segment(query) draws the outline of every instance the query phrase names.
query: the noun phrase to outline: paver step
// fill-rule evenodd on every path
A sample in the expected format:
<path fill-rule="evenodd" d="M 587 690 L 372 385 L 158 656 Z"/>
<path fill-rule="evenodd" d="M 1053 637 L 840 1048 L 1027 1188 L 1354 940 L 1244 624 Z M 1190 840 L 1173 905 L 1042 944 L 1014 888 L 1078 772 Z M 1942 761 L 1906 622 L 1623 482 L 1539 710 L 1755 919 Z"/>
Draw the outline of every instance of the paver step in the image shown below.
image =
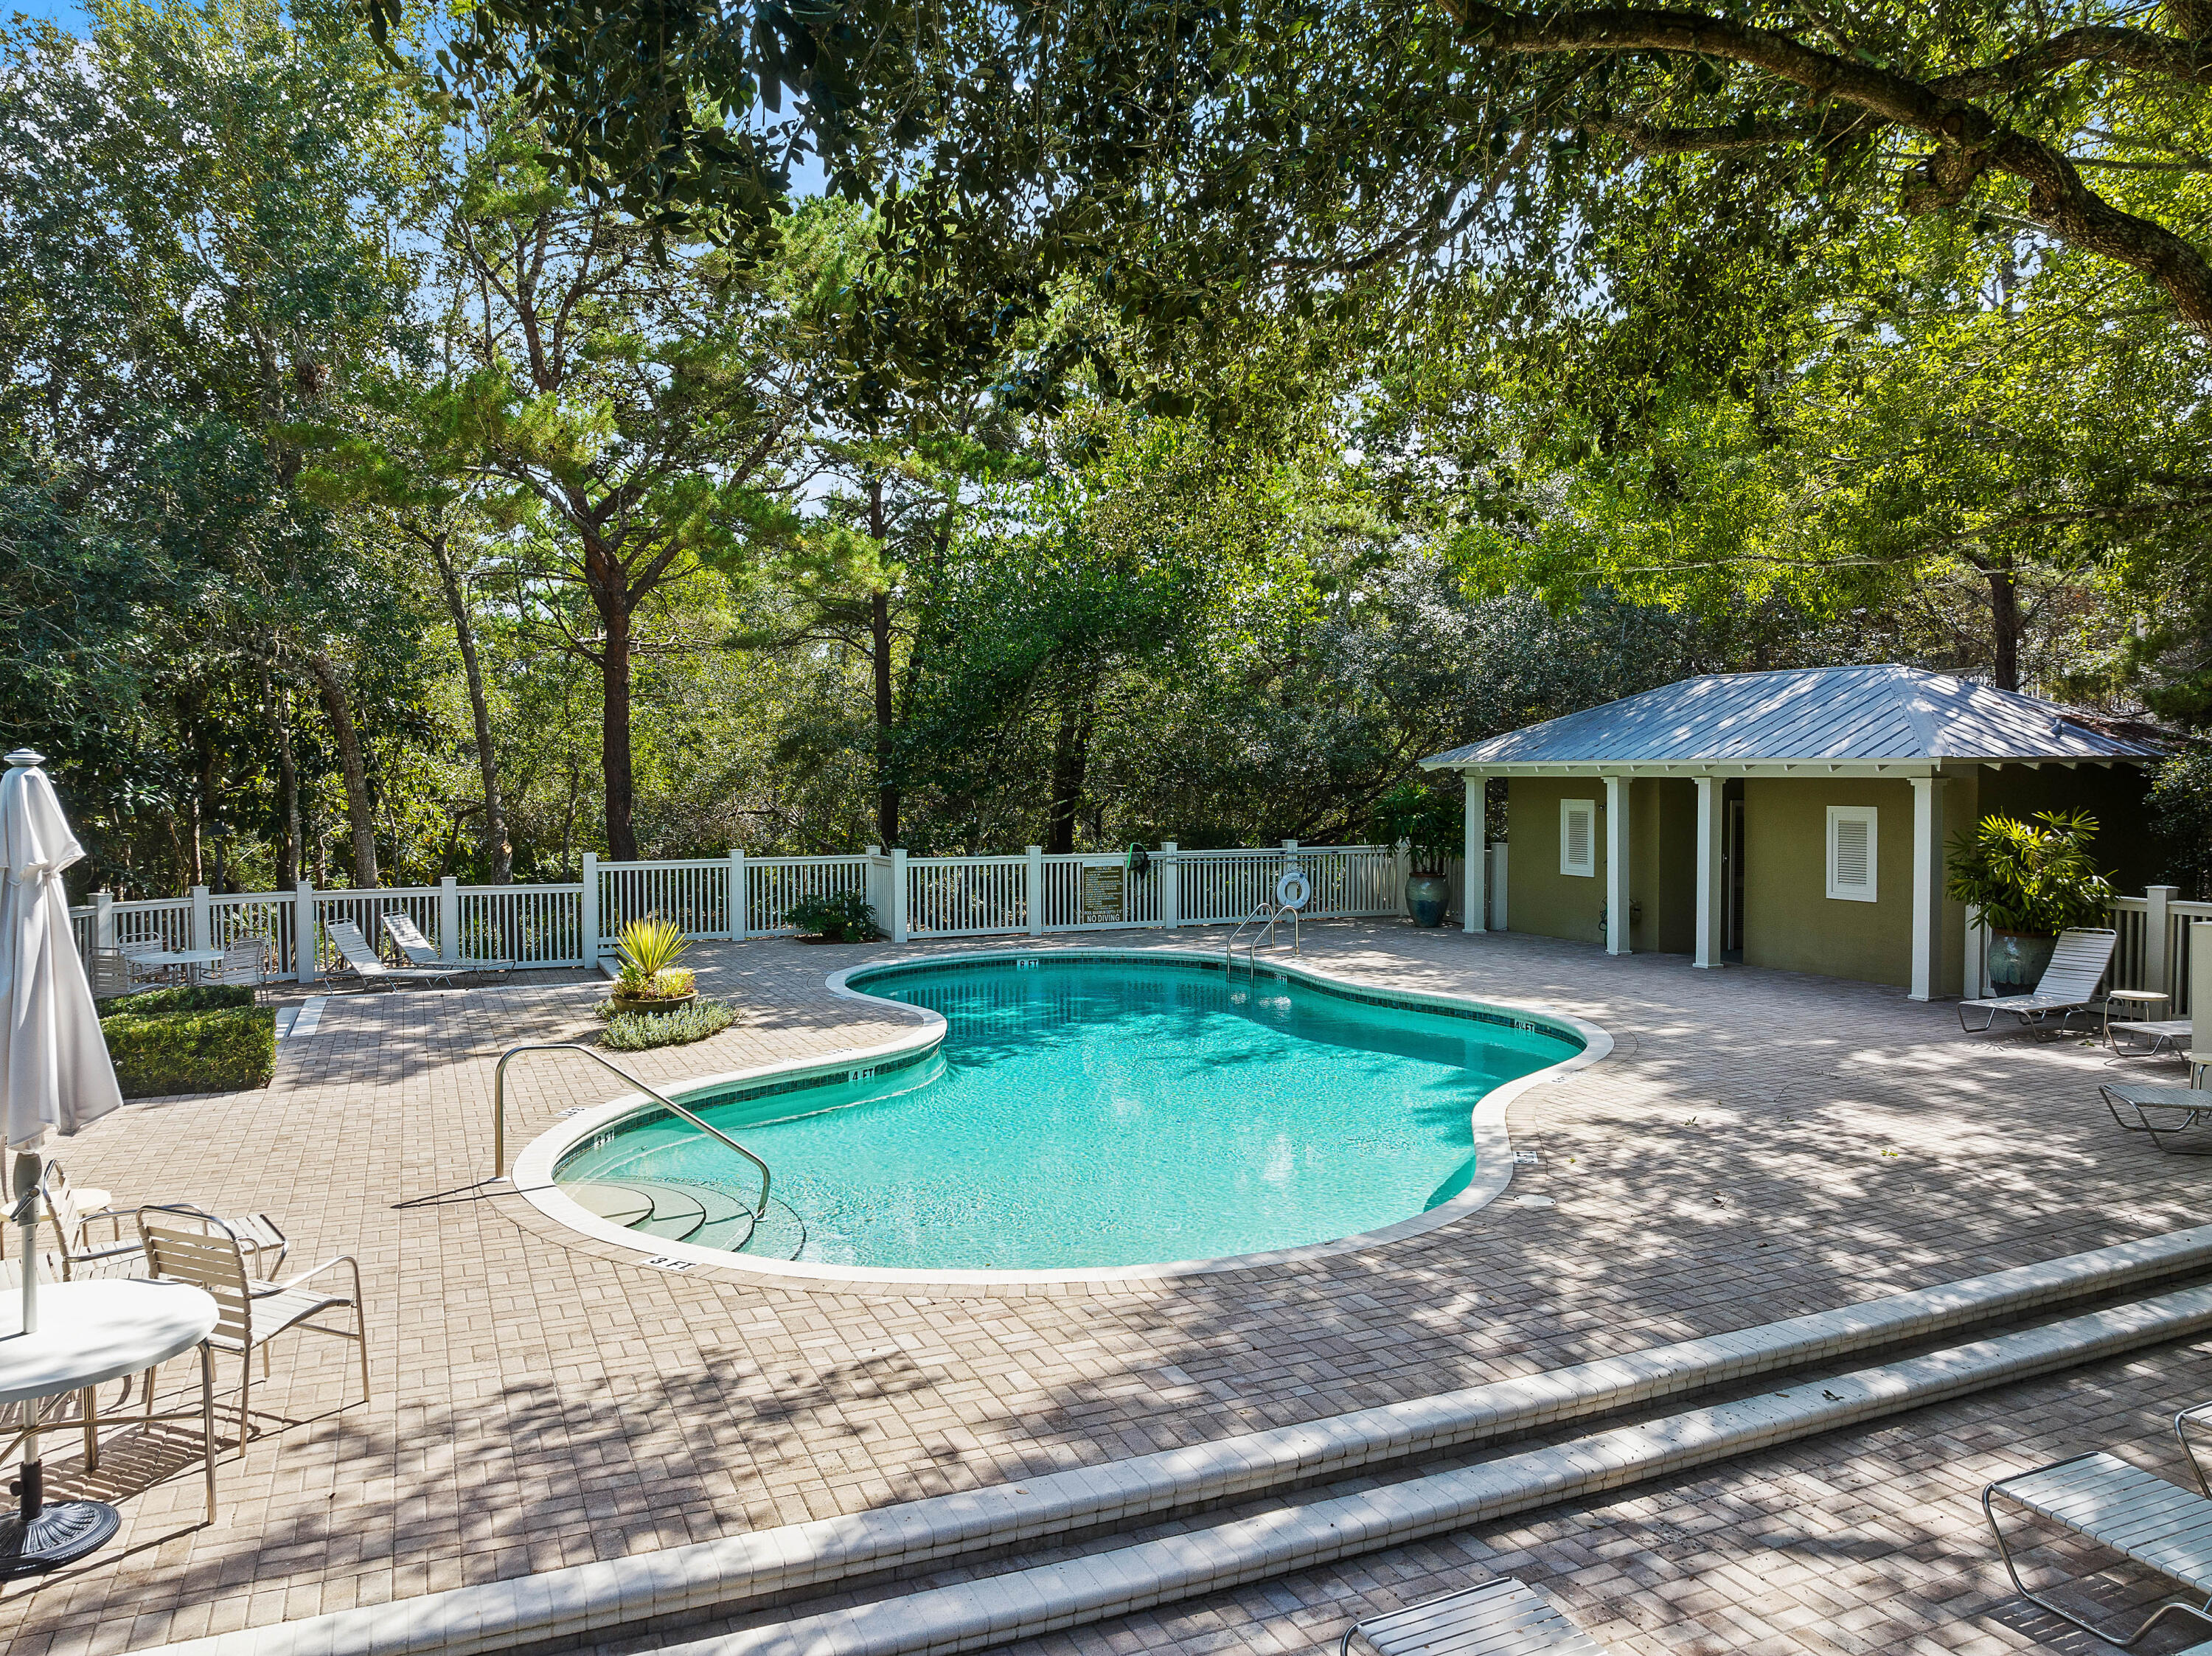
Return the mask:
<path fill-rule="evenodd" d="M 162 1647 L 172 1656 L 462 1656 L 593 1638 L 663 1617 L 700 1618 L 836 1590 L 838 1584 L 1070 1535 L 1152 1530 L 1157 1538 L 937 1588 L 781 1620 L 772 1627 L 659 1646 L 661 1656 L 782 1656 L 835 1647 L 843 1656 L 981 1648 L 1053 1629 L 1065 1629 L 1621 1487 L 2153 1344 L 2212 1329 L 2212 1288 L 2193 1288 L 1844 1374 L 1833 1371 L 1843 1354 L 1948 1332 L 2212 1265 L 2212 1227 L 2201 1227 L 1747 1329 L 1234 1438 L 626 1558 Z M 1430 1464 L 1445 1452 L 1702 1390 L 1816 1365 L 1828 1377 L 1336 1495 L 1298 1496 L 1292 1488 L 1364 1477 L 1360 1468 Z M 1282 1505 L 1260 1516 L 1158 1536 L 1176 1511 L 1282 1489 Z"/>

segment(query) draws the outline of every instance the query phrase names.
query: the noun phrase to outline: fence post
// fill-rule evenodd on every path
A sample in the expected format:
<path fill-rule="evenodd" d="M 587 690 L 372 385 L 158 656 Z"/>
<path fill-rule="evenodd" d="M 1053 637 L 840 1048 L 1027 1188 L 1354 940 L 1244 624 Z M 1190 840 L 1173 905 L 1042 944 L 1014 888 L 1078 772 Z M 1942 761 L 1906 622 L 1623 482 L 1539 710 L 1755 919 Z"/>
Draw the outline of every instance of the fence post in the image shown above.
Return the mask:
<path fill-rule="evenodd" d="M 2168 905 L 2179 889 L 2174 885 L 2149 885 L 2145 888 L 2146 907 L 2143 946 L 2144 981 L 2140 986 L 2148 991 L 2170 993 L 2178 986 L 2174 980 L 2171 931 Z"/>
<path fill-rule="evenodd" d="M 902 944 L 908 941 L 907 852 L 903 848 L 894 848 L 890 854 L 890 928 L 892 942 Z"/>
<path fill-rule="evenodd" d="M 197 884 L 191 888 L 191 919 L 188 948 L 198 950 L 207 949 L 212 946 L 210 941 L 211 925 L 209 889 L 204 884 Z"/>
<path fill-rule="evenodd" d="M 112 949 L 116 947 L 114 937 L 113 899 L 112 892 L 102 890 L 94 893 L 94 941 L 95 949 Z"/>
<path fill-rule="evenodd" d="M 729 853 L 728 932 L 732 940 L 743 941 L 749 936 L 749 923 L 747 885 L 743 850 L 732 848 Z"/>
<path fill-rule="evenodd" d="M 1401 916 L 1410 916 L 1410 912 L 1406 898 L 1407 884 L 1411 874 L 1410 861 L 1410 842 L 1401 840 L 1392 849 L 1393 870 L 1392 913 Z"/>
<path fill-rule="evenodd" d="M 2212 922 L 2197 922 L 2191 924 L 2188 949 L 2190 959 L 2190 1015 L 2192 1021 L 2189 1050 L 2192 1053 L 2204 1051 L 2194 1029 L 2199 1020 L 2208 1022 L 2207 1040 L 2212 1040 Z"/>
<path fill-rule="evenodd" d="M 1026 933 L 1033 937 L 1042 936 L 1044 914 L 1044 879 L 1042 846 L 1036 845 L 1026 846 Z"/>
<path fill-rule="evenodd" d="M 1508 845 L 1501 840 L 1492 845 L 1487 853 L 1490 860 L 1486 886 L 1489 929 L 1501 932 L 1508 930 Z"/>
<path fill-rule="evenodd" d="M 600 934 L 599 859 L 597 854 L 587 851 L 582 854 L 581 869 L 580 939 L 581 965 L 587 972 L 598 969 L 601 952 Z"/>
<path fill-rule="evenodd" d="M 1180 895 L 1178 845 L 1174 840 L 1161 843 L 1162 925 L 1168 929 L 1178 929 L 1182 924 Z"/>
<path fill-rule="evenodd" d="M 447 964 L 456 964 L 463 958 L 459 946 L 460 919 L 460 900 L 457 877 L 447 874 L 441 878 L 439 899 L 440 957 Z"/>
<path fill-rule="evenodd" d="M 312 880 L 303 877 L 296 882 L 294 926 L 295 973 L 297 982 L 313 983 L 320 976 L 317 937 L 316 901 Z"/>

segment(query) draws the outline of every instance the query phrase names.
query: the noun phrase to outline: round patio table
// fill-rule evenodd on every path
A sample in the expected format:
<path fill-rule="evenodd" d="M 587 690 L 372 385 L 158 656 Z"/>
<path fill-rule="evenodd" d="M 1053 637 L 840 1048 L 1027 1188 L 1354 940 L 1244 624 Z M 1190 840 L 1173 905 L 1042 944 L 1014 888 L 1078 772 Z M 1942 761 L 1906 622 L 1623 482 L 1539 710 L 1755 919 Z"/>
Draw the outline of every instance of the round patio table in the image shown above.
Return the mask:
<path fill-rule="evenodd" d="M 218 1321 L 218 1304 L 207 1292 L 186 1283 L 118 1280 L 40 1284 L 37 1293 L 37 1330 L 23 1333 L 19 1296 L 10 1292 L 0 1300 L 0 1404 L 24 1405 L 26 1450 L 17 1514 L 0 1522 L 0 1577 L 48 1569 L 84 1556 L 113 1537 L 121 1515 L 108 1503 L 84 1501 L 45 1503 L 38 1441 L 40 1403 L 147 1370 L 197 1345 L 202 1352 L 202 1408 L 209 1512 L 214 1510 L 215 1443 L 212 1418 L 213 1372 L 208 1338 Z"/>

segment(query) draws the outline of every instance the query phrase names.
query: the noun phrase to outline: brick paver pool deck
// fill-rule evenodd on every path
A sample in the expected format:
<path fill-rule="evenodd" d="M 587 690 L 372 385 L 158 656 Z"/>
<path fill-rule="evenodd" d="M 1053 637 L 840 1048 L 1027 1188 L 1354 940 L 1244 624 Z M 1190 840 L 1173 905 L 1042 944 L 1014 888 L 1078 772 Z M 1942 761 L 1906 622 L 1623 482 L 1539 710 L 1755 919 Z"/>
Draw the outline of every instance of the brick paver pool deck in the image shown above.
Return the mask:
<path fill-rule="evenodd" d="M 1961 1035 L 1953 1010 L 1878 987 L 1505 937 L 1345 922 L 1307 928 L 1308 958 L 1367 980 L 1549 1004 L 1604 1024 L 1618 1042 L 1610 1059 L 1514 1106 L 1514 1145 L 1540 1156 L 1513 1183 L 1556 1206 L 1491 1205 L 1433 1233 L 1341 1257 L 1146 1284 L 963 1290 L 792 1287 L 665 1271 L 556 1227 L 488 1174 L 492 1065 L 515 1041 L 588 1038 L 599 986 L 574 975 L 461 992 L 333 997 L 314 1034 L 285 1043 L 266 1091 L 136 1104 L 57 1149 L 74 1179 L 139 1199 L 274 1212 L 295 1238 L 294 1268 L 351 1252 L 365 1273 L 375 1394 L 363 1405 L 339 1344 L 288 1337 L 254 1396 L 260 1435 L 222 1465 L 220 1520 L 203 1526 L 189 1438 L 125 1433 L 88 1476 L 68 1434 L 50 1441 L 49 1482 L 122 1501 L 122 1538 L 76 1568 L 0 1588 L 0 1635 L 14 1656 L 114 1652 L 1012 1479 L 1710 1334 L 2204 1222 L 2209 1162 L 2163 1156 L 2112 1125 L 2094 1087 L 2113 1071 L 2178 1081 L 2179 1065 L 2124 1065 L 2082 1043 Z M 1354 1617 L 1504 1569 L 1543 1586 L 1595 1635 L 1621 1653 L 2102 1649 L 2013 1598 L 1981 1522 L 1976 1492 L 1991 1477 L 2098 1446 L 2182 1477 L 2165 1418 L 2212 1390 L 2201 1344 L 2152 1350 L 1728 1463 L 1698 1476 L 1036 1641 L 1024 1652 L 1320 1650 Z M 823 975 L 862 959 L 978 945 L 820 949 L 775 940 L 698 948 L 703 986 L 743 1003 L 745 1021 L 710 1042 L 626 1059 L 656 1083 L 870 1044 L 909 1015 L 829 995 Z M 522 1059 L 511 1093 L 510 1154 L 558 1117 L 620 1090 L 580 1065 Z M 1121 934 L 1113 946 L 1206 946 L 1196 932 Z"/>

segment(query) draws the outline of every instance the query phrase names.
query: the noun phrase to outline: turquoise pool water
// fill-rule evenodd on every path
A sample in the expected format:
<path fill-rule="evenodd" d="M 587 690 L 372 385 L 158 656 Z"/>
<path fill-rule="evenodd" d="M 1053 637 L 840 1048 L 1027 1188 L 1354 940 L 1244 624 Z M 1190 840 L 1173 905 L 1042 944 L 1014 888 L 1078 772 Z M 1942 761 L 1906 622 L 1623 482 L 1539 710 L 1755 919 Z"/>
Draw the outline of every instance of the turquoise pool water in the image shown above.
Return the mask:
<path fill-rule="evenodd" d="M 1470 1110 L 1491 1088 L 1571 1057 L 1580 1043 L 1528 1029 L 1353 998 L 1279 979 L 1160 962 L 1044 957 L 856 974 L 854 989 L 936 1010 L 949 1025 L 939 1055 L 865 1079 L 688 1105 L 769 1162 L 777 1196 L 805 1221 L 804 1259 L 872 1268 L 1076 1269 L 1222 1257 L 1331 1240 L 1393 1224 L 1451 1198 L 1474 1174 Z M 562 1158 L 558 1182 L 679 1180 L 750 1189 L 726 1149 L 662 1112 L 601 1133 Z"/>

